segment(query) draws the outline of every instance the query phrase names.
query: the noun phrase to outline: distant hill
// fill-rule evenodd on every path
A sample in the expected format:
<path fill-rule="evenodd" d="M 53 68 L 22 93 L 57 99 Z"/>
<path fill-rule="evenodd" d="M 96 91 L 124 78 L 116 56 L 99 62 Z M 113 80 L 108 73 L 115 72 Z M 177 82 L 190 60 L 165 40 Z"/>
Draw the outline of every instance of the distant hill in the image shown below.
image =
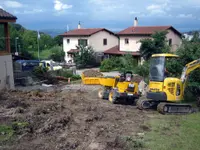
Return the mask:
<path fill-rule="evenodd" d="M 183 34 L 193 35 L 195 31 L 196 32 L 199 32 L 200 34 L 200 30 L 197 30 L 193 31 L 183 32 Z"/>
<path fill-rule="evenodd" d="M 48 34 L 52 37 L 54 37 L 63 33 L 67 31 L 64 29 L 44 29 L 40 31 L 47 34 Z"/>

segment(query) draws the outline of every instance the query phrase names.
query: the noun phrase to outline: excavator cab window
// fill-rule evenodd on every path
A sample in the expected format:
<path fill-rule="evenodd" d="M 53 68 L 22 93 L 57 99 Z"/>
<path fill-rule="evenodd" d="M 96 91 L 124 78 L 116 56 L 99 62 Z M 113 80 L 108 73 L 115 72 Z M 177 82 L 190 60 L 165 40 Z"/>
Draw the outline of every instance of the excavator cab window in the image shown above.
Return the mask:
<path fill-rule="evenodd" d="M 165 63 L 165 57 L 154 57 L 151 59 L 150 72 L 150 81 L 156 81 L 160 82 L 164 81 L 164 77 Z"/>

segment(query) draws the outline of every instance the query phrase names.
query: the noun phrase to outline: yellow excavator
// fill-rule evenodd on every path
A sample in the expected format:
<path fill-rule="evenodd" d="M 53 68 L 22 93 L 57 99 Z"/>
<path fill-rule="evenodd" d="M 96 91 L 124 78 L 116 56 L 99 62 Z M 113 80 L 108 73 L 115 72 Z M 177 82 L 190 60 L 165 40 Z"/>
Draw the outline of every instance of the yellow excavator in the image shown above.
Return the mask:
<path fill-rule="evenodd" d="M 163 114 L 175 114 L 188 113 L 192 112 L 192 106 L 189 104 L 187 104 L 177 103 L 183 100 L 184 92 L 186 86 L 186 82 L 189 74 L 194 70 L 198 68 L 200 68 L 200 59 L 192 61 L 184 66 L 180 80 L 179 78 L 170 77 L 166 76 L 166 62 L 171 60 L 169 59 L 172 58 L 176 58 L 180 57 L 178 55 L 170 54 L 153 54 L 151 60 L 150 66 L 149 81 L 149 88 L 147 94 L 147 100 L 143 100 L 143 99 L 138 100 L 136 106 L 140 109 L 144 109 L 155 108 L 157 107 L 158 112 L 162 113 Z"/>

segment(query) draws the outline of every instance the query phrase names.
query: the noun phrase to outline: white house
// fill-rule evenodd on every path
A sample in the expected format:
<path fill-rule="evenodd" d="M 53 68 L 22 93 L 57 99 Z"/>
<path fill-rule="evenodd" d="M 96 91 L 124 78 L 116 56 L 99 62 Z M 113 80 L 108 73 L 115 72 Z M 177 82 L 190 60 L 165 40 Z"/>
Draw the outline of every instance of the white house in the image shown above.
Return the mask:
<path fill-rule="evenodd" d="M 15 22 L 17 18 L 4 10 L 0 8 L 0 36 L 1 40 L 0 41 L 0 89 L 6 88 L 13 89 L 14 87 L 13 69 L 12 57 L 10 51 L 10 42 L 9 29 L 8 22 Z"/>
<path fill-rule="evenodd" d="M 118 45 L 118 37 L 112 32 L 104 28 L 90 28 L 82 29 L 79 22 L 78 29 L 73 30 L 66 32 L 63 35 L 62 33 L 63 39 L 63 48 L 65 52 L 65 58 L 66 62 L 73 62 L 73 54 L 74 52 L 78 52 L 77 46 L 81 44 L 85 46 L 92 46 L 94 50 L 100 57 L 102 56 L 104 51 L 113 47 L 116 45 Z"/>
<path fill-rule="evenodd" d="M 132 26 L 121 31 L 117 34 L 119 37 L 119 45 L 117 45 L 105 51 L 104 54 L 113 55 L 121 55 L 126 53 L 130 53 L 134 56 L 140 60 L 140 52 L 139 50 L 141 45 L 140 41 L 141 39 L 150 38 L 153 33 L 160 31 L 168 31 L 167 38 L 168 43 L 171 47 L 171 50 L 174 51 L 181 45 L 182 40 L 181 36 L 182 37 L 181 33 L 171 26 L 138 26 L 138 21 L 136 17 L 134 21 L 134 26 Z"/>

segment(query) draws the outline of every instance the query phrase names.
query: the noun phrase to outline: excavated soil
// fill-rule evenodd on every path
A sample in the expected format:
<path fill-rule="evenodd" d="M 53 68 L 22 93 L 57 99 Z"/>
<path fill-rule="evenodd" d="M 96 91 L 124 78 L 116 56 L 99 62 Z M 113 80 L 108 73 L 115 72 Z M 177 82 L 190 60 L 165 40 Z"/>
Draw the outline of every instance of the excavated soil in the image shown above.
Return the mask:
<path fill-rule="evenodd" d="M 87 77 L 101 77 L 104 75 L 102 73 L 96 70 L 95 70 L 89 69 L 91 70 L 87 70 L 83 72 L 84 76 Z"/>
<path fill-rule="evenodd" d="M 14 128 L 14 134 L 10 139 L 0 142 L 0 149 L 11 150 L 11 149 L 20 150 L 76 150 L 120 150 L 129 149 L 128 143 L 129 145 L 130 138 L 137 141 L 138 135 L 142 135 L 144 131 L 150 130 L 143 122 L 151 117 L 154 112 L 150 112 L 138 110 L 135 106 L 127 105 L 112 105 L 109 101 L 98 99 L 96 90 L 89 90 L 95 88 L 86 88 L 87 90 L 74 89 L 61 91 L 47 92 L 35 91 L 29 92 L 9 91 L 0 93 L 0 125 L 11 125 L 15 122 L 22 122 L 27 124 L 26 126 Z"/>

